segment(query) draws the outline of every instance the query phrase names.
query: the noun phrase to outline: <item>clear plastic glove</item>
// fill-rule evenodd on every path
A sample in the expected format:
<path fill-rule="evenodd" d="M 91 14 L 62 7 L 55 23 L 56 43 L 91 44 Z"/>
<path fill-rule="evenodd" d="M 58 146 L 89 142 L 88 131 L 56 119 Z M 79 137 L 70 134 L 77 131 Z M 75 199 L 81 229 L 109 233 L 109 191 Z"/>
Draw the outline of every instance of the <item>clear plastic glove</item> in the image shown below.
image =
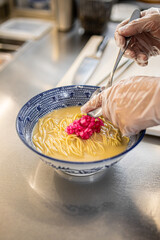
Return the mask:
<path fill-rule="evenodd" d="M 141 12 L 141 18 L 140 18 L 129 23 L 128 24 L 128 19 L 124 21 L 118 25 L 115 32 L 115 37 L 116 43 L 122 50 L 125 46 L 125 37 L 132 37 L 131 41 L 124 55 L 126 57 L 134 59 L 139 65 L 144 66 L 148 64 L 148 58 L 151 56 L 155 56 L 160 54 L 160 9 L 156 8 L 151 8 L 149 9 Z"/>
<path fill-rule="evenodd" d="M 122 80 L 111 87 L 103 91 L 85 104 L 80 110 L 84 113 L 88 113 L 88 112 L 101 106 L 102 108 L 103 116 L 108 120 L 112 122 L 115 126 L 119 128 L 123 135 L 130 136 L 136 134 L 142 130 L 149 127 L 155 126 L 160 124 L 160 78 L 156 77 L 137 76 L 128 78 L 130 79 Z"/>

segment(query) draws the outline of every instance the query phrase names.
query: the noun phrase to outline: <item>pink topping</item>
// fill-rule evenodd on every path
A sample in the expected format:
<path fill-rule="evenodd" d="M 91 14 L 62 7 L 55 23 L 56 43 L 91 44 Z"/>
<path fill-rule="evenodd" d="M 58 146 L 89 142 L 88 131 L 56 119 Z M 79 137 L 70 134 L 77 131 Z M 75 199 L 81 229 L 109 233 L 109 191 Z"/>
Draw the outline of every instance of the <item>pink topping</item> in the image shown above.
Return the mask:
<path fill-rule="evenodd" d="M 103 121 L 99 118 L 97 118 L 91 117 L 87 115 L 83 115 L 79 120 L 75 120 L 67 127 L 65 131 L 69 134 L 75 134 L 85 140 L 90 138 L 94 132 L 95 132 L 99 133 L 101 129 L 101 125 L 102 126 L 104 125 Z"/>

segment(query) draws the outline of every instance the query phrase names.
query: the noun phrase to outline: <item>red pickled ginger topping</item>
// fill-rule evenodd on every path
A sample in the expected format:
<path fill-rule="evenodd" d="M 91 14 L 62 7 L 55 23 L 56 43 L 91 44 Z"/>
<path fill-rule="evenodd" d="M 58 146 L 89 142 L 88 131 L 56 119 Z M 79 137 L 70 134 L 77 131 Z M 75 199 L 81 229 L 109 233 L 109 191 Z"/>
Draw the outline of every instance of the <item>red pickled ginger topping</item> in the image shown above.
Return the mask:
<path fill-rule="evenodd" d="M 69 134 L 75 134 L 83 139 L 87 140 L 88 139 L 91 137 L 94 132 L 95 132 L 99 133 L 101 129 L 101 125 L 102 126 L 104 125 L 103 121 L 99 118 L 95 118 L 87 115 L 83 115 L 80 119 L 76 120 L 75 120 L 64 130 Z"/>

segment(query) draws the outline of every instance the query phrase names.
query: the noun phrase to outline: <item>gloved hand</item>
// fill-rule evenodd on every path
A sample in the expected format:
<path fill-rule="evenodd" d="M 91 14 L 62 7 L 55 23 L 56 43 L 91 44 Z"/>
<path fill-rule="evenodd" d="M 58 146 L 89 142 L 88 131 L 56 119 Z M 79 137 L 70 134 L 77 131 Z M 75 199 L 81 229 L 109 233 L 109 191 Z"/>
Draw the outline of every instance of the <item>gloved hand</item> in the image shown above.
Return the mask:
<path fill-rule="evenodd" d="M 80 110 L 84 113 L 88 113 L 88 112 L 101 106 L 104 118 L 112 122 L 115 126 L 119 128 L 123 135 L 130 136 L 136 134 L 140 131 L 146 128 L 158 125 L 160 124 L 160 78 L 156 77 L 136 76 L 116 83 L 111 87 L 103 91 L 85 104 Z"/>
<path fill-rule="evenodd" d="M 160 9 L 156 8 L 151 8 L 149 9 L 141 12 L 141 18 L 140 18 L 129 23 L 128 24 L 128 19 L 124 21 L 118 25 L 115 32 L 115 36 L 116 44 L 122 49 L 124 48 L 125 44 L 125 37 L 129 37 L 132 36 L 131 42 L 130 43 L 124 55 L 125 56 L 129 58 L 135 59 L 135 60 L 139 65 L 144 66 L 148 64 L 148 58 L 151 56 L 155 56 L 160 54 Z"/>

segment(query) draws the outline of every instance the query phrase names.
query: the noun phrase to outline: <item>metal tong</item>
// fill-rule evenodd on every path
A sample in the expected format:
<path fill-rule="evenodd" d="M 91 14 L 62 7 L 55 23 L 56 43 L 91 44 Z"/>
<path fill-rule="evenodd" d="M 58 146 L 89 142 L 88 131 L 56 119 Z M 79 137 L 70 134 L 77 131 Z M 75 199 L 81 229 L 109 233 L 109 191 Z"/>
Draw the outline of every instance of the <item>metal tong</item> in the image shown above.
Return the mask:
<path fill-rule="evenodd" d="M 107 88 L 111 86 L 112 86 L 113 81 L 113 77 L 119 63 L 129 44 L 131 40 L 131 37 L 127 38 L 126 39 L 126 44 L 124 50 L 122 50 L 120 49 L 117 56 L 115 63 L 112 70 L 110 74 L 110 77 L 106 85 L 102 87 L 97 89 L 92 95 L 90 99 L 90 100 L 98 94 L 103 91 Z M 98 117 L 102 115 L 102 107 L 100 107 L 96 109 L 87 113 L 89 116 L 94 117 Z M 140 18 L 140 11 L 141 10 L 137 9 L 132 13 L 130 20 L 128 21 L 130 22 L 136 19 Z"/>

